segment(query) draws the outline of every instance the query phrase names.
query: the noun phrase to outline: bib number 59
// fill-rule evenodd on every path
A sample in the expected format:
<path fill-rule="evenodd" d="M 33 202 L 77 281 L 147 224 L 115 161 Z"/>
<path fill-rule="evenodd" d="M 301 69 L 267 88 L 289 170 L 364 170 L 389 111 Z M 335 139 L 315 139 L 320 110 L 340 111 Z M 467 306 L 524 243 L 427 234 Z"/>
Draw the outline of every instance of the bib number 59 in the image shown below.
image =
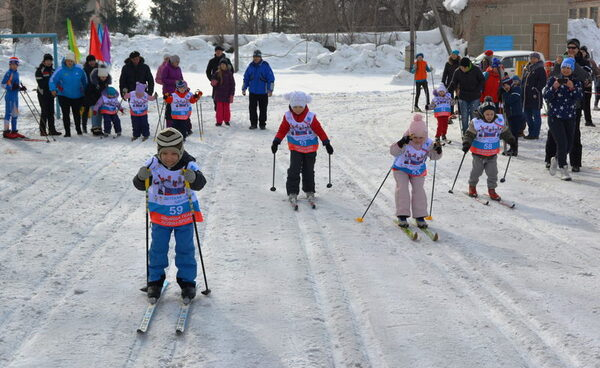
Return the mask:
<path fill-rule="evenodd" d="M 179 215 L 183 213 L 183 206 L 172 206 L 170 207 L 169 208 L 169 214 L 172 215 Z"/>

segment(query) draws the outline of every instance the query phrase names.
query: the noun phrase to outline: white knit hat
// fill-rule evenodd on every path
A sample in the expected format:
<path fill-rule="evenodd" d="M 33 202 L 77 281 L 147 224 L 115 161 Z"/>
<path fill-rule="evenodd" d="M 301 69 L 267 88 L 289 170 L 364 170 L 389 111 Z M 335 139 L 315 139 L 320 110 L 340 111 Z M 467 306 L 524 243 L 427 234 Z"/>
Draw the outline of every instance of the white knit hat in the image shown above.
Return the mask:
<path fill-rule="evenodd" d="M 312 101 L 312 97 L 304 92 L 300 91 L 294 91 L 284 95 L 285 99 L 289 100 L 289 104 L 292 108 L 293 107 L 297 106 L 306 107 L 306 105 Z"/>
<path fill-rule="evenodd" d="M 71 51 L 67 51 L 65 54 L 64 58 L 65 62 L 67 60 L 71 60 L 75 62 L 75 54 Z"/>

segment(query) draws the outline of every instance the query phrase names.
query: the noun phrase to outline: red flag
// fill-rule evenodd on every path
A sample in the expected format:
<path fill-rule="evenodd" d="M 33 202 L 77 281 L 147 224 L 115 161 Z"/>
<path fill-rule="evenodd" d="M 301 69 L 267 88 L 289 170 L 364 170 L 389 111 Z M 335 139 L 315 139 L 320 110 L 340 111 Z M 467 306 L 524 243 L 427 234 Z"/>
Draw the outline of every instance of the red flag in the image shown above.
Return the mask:
<path fill-rule="evenodd" d="M 101 45 L 99 37 L 97 32 L 97 28 L 95 26 L 93 21 L 91 21 L 90 34 L 89 54 L 95 56 L 97 61 L 102 61 L 104 60 L 101 49 Z"/>

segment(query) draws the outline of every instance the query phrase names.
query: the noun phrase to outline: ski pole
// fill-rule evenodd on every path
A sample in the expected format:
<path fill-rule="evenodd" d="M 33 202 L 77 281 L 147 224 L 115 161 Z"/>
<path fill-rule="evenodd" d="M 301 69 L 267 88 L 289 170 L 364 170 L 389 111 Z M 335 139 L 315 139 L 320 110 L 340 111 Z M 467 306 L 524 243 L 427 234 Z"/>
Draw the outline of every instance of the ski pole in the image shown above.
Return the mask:
<path fill-rule="evenodd" d="M 509 157 L 507 165 L 505 170 L 504 175 L 500 180 L 501 183 L 504 183 L 505 181 L 506 175 L 512 158 L 512 156 L 513 158 L 512 153 Z"/>
<path fill-rule="evenodd" d="M 159 108 L 158 104 L 158 100 L 156 100 L 158 112 L 159 112 L 158 118 L 157 125 L 155 132 L 155 134 L 153 140 L 156 141 L 156 139 L 159 127 L 161 124 L 161 117 L 165 104 L 164 100 L 161 108 Z"/>
<path fill-rule="evenodd" d="M 272 187 L 269 189 L 273 192 L 276 191 L 275 182 L 275 171 L 276 157 L 276 153 L 273 153 L 273 168 L 272 183 Z"/>
<path fill-rule="evenodd" d="M 208 287 L 205 266 L 203 261 L 203 257 L 201 249 L 197 226 L 196 222 L 195 211 L 193 204 L 191 190 L 189 181 L 185 181 L 186 192 L 187 192 L 191 211 L 194 229 L 197 241 L 198 249 L 202 268 L 205 285 L 205 290 L 201 292 L 203 295 L 207 295 L 211 293 L 211 291 Z M 185 169 L 183 171 L 185 174 Z"/>
<path fill-rule="evenodd" d="M 429 216 L 426 217 L 427 220 L 432 220 L 432 211 L 434 195 L 435 183 L 436 174 L 437 160 L 434 160 L 434 167 L 433 180 L 432 187 L 431 200 L 430 207 Z"/>
<path fill-rule="evenodd" d="M 200 116 L 201 128 L 201 132 L 202 136 L 204 134 L 203 121 L 203 114 L 202 105 L 200 102 Z"/>
<path fill-rule="evenodd" d="M 145 186 L 146 208 L 145 214 L 146 226 L 146 285 L 148 284 L 149 278 L 149 192 L 150 180 L 148 177 L 145 181 Z"/>
<path fill-rule="evenodd" d="M 200 101 L 196 101 L 196 108 L 198 124 L 199 128 L 199 133 L 200 139 L 202 142 L 203 138 L 203 131 L 202 126 L 199 115 L 198 102 Z"/>
<path fill-rule="evenodd" d="M 37 122 L 38 126 L 41 130 L 41 124 L 25 96 L 25 93 L 22 91 L 20 91 L 22 97 L 30 111 L 33 116 L 35 121 Z M 45 137 L 46 139 L 46 143 L 50 143 L 50 141 L 48 137 L 48 135 L 47 133 Z"/>
<path fill-rule="evenodd" d="M 332 187 L 331 178 L 331 155 L 328 155 L 329 161 L 329 167 L 328 165 L 329 171 L 329 181 L 327 185 L 327 188 L 331 188 Z"/>
<path fill-rule="evenodd" d="M 416 85 L 413 80 L 412 97 L 412 102 L 411 113 L 414 113 L 415 99 L 415 87 Z"/>
<path fill-rule="evenodd" d="M 40 129 L 42 126 L 42 119 L 40 111 L 37 108 L 32 98 L 29 94 L 27 90 L 24 90 L 25 94 L 31 103 L 36 112 L 39 117 L 39 121 Z M 57 140 L 53 137 L 55 136 L 51 136 L 53 141 L 55 141 Z M 49 142 L 48 138 L 47 138 L 47 142 Z M 44 124 L 44 129 L 45 127 L 45 122 Z"/>
<path fill-rule="evenodd" d="M 468 151 L 464 153 L 460 163 L 456 176 L 453 183 L 452 187 L 448 192 L 452 194 L 453 194 L 453 190 L 457 180 L 459 174 L 463 163 L 465 158 Z"/>
<path fill-rule="evenodd" d="M 357 222 L 361 222 L 362 223 L 366 214 L 370 208 L 372 204 L 377 196 L 392 170 L 392 168 L 390 168 L 387 173 L 379 188 L 375 194 L 373 198 L 365 211 L 362 216 L 355 219 Z"/>

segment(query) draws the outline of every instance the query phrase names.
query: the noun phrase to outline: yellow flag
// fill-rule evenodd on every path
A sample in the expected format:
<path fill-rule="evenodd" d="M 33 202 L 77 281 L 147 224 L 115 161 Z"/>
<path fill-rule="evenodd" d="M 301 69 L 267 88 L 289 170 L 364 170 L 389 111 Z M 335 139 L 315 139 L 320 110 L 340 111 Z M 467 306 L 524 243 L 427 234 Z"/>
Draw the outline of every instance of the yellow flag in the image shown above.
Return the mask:
<path fill-rule="evenodd" d="M 76 41 L 72 27 L 71 21 L 68 17 L 67 19 L 67 23 L 68 41 L 69 50 L 70 50 L 74 53 L 75 57 L 75 62 L 79 64 L 80 57 L 80 53 Z"/>

